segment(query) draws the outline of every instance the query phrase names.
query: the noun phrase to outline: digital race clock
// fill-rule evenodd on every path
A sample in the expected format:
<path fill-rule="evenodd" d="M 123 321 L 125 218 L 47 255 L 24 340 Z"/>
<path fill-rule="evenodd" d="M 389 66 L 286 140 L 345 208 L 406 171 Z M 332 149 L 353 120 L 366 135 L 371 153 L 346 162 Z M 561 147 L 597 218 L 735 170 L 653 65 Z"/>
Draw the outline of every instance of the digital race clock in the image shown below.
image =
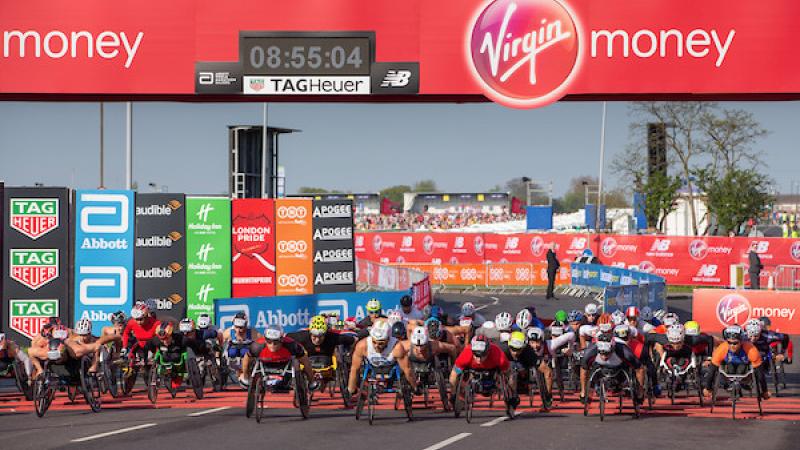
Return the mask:
<path fill-rule="evenodd" d="M 317 33 L 298 33 L 290 32 L 270 33 L 256 32 L 248 33 L 240 34 L 240 61 L 243 67 L 243 72 L 248 75 L 336 75 L 341 76 L 370 75 L 371 64 L 374 60 L 374 33 L 369 32 Z"/>

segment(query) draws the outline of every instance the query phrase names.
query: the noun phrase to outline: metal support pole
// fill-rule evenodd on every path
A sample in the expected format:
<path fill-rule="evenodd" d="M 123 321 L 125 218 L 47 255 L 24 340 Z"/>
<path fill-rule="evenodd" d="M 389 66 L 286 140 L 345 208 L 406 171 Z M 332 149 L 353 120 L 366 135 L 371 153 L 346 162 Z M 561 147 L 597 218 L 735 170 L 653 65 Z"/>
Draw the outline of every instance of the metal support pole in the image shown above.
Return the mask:
<path fill-rule="evenodd" d="M 269 182 L 271 186 L 271 175 L 267 174 L 268 139 L 268 127 L 267 123 L 268 117 L 268 106 L 266 102 L 263 103 L 262 120 L 262 152 L 261 157 L 262 161 L 261 192 L 261 198 L 267 198 L 272 196 L 267 187 Z"/>
<path fill-rule="evenodd" d="M 100 117 L 99 124 L 100 128 L 99 139 L 99 147 L 100 151 L 99 160 L 99 189 L 105 189 L 104 178 L 104 102 L 100 102 Z M 74 188 L 74 182 L 73 185 Z"/>
<path fill-rule="evenodd" d="M 607 109 L 607 102 L 603 101 L 602 116 L 600 144 L 600 161 L 598 183 L 598 193 L 596 211 L 596 216 L 595 227 L 598 232 L 600 229 L 600 207 L 602 203 L 603 179 L 604 154 L 605 146 L 605 133 Z"/>
<path fill-rule="evenodd" d="M 132 102 L 126 102 L 126 185 L 125 183 L 126 189 L 132 189 L 133 177 L 133 119 Z"/>

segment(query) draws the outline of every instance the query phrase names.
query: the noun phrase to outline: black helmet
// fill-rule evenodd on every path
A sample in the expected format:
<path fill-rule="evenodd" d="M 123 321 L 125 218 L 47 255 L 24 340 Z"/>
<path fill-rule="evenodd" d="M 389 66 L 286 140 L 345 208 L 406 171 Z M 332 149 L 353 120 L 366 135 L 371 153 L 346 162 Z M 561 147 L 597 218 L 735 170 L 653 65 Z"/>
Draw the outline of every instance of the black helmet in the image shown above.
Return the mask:
<path fill-rule="evenodd" d="M 768 317 L 764 316 L 763 316 L 759 318 L 760 323 L 761 321 L 762 326 L 771 326 L 771 321 Z"/>
<path fill-rule="evenodd" d="M 405 307 L 409 307 L 413 305 L 413 301 L 412 297 L 408 295 L 405 295 L 401 297 L 400 302 L 401 306 Z"/>
<path fill-rule="evenodd" d="M 407 336 L 406 326 L 402 321 L 394 323 L 392 327 L 391 333 L 396 339 L 405 340 Z"/>

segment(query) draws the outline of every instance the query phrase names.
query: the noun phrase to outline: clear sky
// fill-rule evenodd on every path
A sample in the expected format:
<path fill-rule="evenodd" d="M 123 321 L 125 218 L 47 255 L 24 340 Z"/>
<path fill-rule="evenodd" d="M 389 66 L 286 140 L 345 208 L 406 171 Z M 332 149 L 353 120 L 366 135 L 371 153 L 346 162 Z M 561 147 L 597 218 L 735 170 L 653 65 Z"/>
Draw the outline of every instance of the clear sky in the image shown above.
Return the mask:
<path fill-rule="evenodd" d="M 281 137 L 281 165 L 286 166 L 287 192 L 291 193 L 301 186 L 314 186 L 356 192 L 374 192 L 393 184 L 409 184 L 422 179 L 434 179 L 442 191 L 483 191 L 514 177 L 525 176 L 554 183 L 556 196 L 564 193 L 571 178 L 582 174 L 598 175 L 601 102 L 564 102 L 540 109 L 519 111 L 492 104 L 420 104 L 278 103 L 269 105 L 269 125 L 301 129 L 302 133 Z M 261 124 L 262 103 L 205 104 L 195 103 L 134 103 L 134 177 L 145 192 L 149 182 L 168 186 L 170 191 L 200 194 L 227 192 L 227 126 L 235 124 Z M 32 185 L 36 182 L 80 188 L 98 187 L 99 110 L 98 103 L 44 103 L 0 102 L 0 178 L 10 185 Z M 766 152 L 765 161 L 779 191 L 788 193 L 792 180 L 800 180 L 800 155 L 797 149 L 800 142 L 800 102 L 755 102 L 724 105 L 750 110 L 771 134 L 757 146 Z M 106 187 L 124 187 L 125 103 L 107 103 L 105 119 Z M 628 143 L 628 103 L 612 101 L 608 108 L 606 151 L 606 181 L 613 187 L 619 183 L 607 169 L 611 159 Z"/>

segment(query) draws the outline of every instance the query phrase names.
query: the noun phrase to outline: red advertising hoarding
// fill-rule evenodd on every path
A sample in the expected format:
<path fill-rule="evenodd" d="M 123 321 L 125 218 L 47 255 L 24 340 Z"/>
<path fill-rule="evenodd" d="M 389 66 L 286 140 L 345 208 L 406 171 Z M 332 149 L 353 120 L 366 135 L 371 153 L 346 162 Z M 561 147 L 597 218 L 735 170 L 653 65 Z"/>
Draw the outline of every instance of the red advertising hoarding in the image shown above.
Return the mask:
<path fill-rule="evenodd" d="M 699 322 L 702 329 L 713 333 L 721 332 L 726 326 L 735 324 L 742 325 L 748 320 L 752 318 L 768 317 L 772 324 L 771 329 L 779 332 L 793 334 L 800 333 L 800 321 L 796 315 L 800 307 L 800 292 L 782 291 L 708 289 L 696 289 L 693 294 L 692 307 L 692 319 Z"/>
<path fill-rule="evenodd" d="M 275 250 L 274 205 L 272 199 L 234 199 L 231 206 L 232 224 L 232 297 L 240 297 L 275 296 Z"/>

